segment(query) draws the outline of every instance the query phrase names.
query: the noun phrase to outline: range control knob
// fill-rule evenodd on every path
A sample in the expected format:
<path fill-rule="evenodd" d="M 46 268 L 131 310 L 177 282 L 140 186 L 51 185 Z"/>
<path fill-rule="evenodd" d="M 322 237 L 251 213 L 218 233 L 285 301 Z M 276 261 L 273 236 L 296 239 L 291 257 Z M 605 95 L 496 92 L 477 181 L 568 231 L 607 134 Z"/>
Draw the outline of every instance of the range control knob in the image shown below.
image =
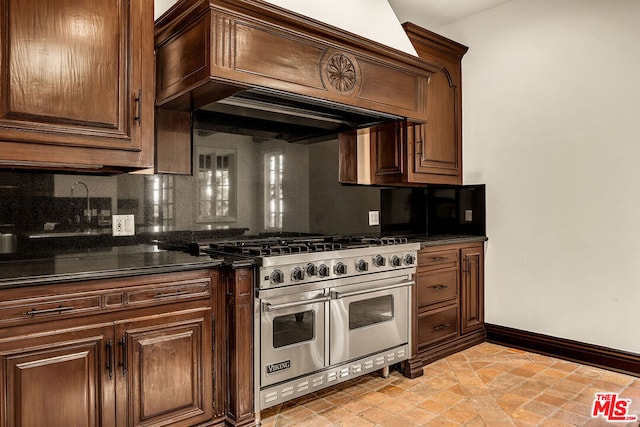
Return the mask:
<path fill-rule="evenodd" d="M 380 255 L 376 255 L 373 260 L 373 264 L 377 267 L 381 267 L 385 265 L 385 261 L 386 261 L 384 257 Z"/>
<path fill-rule="evenodd" d="M 328 277 L 330 273 L 329 267 L 327 265 L 323 264 L 321 264 L 318 268 L 318 273 L 319 277 Z"/>
<path fill-rule="evenodd" d="M 358 260 L 356 264 L 356 270 L 359 272 L 364 272 L 368 271 L 368 263 L 365 261 L 361 259 L 362 260 Z"/>
<path fill-rule="evenodd" d="M 270 278 L 271 282 L 275 284 L 280 284 L 284 282 L 284 275 L 282 271 L 280 270 L 275 270 L 271 273 Z"/>
<path fill-rule="evenodd" d="M 391 260 L 391 264 L 393 267 L 397 267 L 401 266 L 401 260 L 398 256 L 394 255 Z"/>
<path fill-rule="evenodd" d="M 415 263 L 415 256 L 414 256 L 410 254 L 406 254 L 404 257 L 404 262 L 406 265 L 410 265 Z"/>
<path fill-rule="evenodd" d="M 314 276 L 318 274 L 318 268 L 312 263 L 308 263 L 305 268 L 305 271 L 306 275 L 310 276 Z"/>
<path fill-rule="evenodd" d="M 347 273 L 347 267 L 344 263 L 340 262 L 339 262 L 334 266 L 334 270 L 335 274 L 339 275 L 343 275 Z"/>
<path fill-rule="evenodd" d="M 291 274 L 292 280 L 297 281 L 303 280 L 304 278 L 304 272 L 301 268 L 297 267 L 293 269 Z"/>

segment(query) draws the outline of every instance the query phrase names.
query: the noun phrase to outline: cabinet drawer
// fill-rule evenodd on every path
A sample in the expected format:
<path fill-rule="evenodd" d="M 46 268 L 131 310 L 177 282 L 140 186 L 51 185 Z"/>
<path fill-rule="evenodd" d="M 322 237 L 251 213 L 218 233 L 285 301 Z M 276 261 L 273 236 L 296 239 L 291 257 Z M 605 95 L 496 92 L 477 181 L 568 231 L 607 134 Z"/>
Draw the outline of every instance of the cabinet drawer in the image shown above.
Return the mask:
<path fill-rule="evenodd" d="M 428 272 L 418 273 L 417 280 L 418 307 L 423 307 L 432 304 L 449 300 L 458 297 L 458 269 L 453 268 Z"/>
<path fill-rule="evenodd" d="M 11 323 L 19 321 L 22 322 L 32 320 L 65 318 L 66 317 L 79 314 L 89 314 L 101 310 L 101 299 L 99 295 L 80 295 L 76 296 L 66 296 L 62 297 L 56 296 L 17 300 L 0 303 L 0 325 Z"/>
<path fill-rule="evenodd" d="M 418 346 L 422 346 L 445 338 L 455 337 L 458 332 L 458 309 L 456 305 L 451 307 L 439 310 L 429 311 L 418 315 Z"/>
<path fill-rule="evenodd" d="M 418 252 L 418 268 L 423 267 L 445 266 L 449 264 L 457 265 L 459 258 L 459 252 L 456 248 L 452 250 L 438 251 L 429 252 L 423 251 Z"/>
<path fill-rule="evenodd" d="M 126 300 L 129 306 L 161 304 L 178 300 L 182 301 L 184 300 L 204 298 L 211 296 L 211 280 L 207 278 L 200 279 L 181 282 L 173 282 L 157 284 L 152 287 L 146 287 L 142 289 L 132 290 L 126 293 Z"/>

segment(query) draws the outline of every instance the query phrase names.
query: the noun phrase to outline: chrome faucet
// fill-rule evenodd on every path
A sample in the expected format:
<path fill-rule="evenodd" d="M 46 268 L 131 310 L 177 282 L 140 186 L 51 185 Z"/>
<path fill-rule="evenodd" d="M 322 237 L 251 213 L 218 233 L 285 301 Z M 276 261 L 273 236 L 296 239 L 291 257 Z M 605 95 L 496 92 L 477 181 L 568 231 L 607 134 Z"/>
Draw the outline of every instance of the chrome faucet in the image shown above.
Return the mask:
<path fill-rule="evenodd" d="M 84 215 L 85 222 L 89 224 L 91 223 L 91 216 L 90 201 L 89 190 L 87 184 L 81 181 L 76 181 L 71 188 L 71 194 L 73 197 L 74 191 L 74 189 L 76 185 L 83 185 L 86 191 L 87 202 L 86 209 Z"/>

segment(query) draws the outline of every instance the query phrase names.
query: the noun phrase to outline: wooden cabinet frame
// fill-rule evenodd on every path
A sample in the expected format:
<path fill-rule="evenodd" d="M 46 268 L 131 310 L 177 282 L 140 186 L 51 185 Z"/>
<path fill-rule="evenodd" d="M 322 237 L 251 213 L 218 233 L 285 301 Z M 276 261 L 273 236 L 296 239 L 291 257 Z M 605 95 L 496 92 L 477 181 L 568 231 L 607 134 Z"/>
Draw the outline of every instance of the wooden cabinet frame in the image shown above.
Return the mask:
<path fill-rule="evenodd" d="M 52 170 L 105 171 L 124 171 L 152 167 L 154 151 L 153 30 L 153 2 L 145 0 L 122 2 L 95 2 L 91 0 L 81 0 L 74 3 L 74 7 L 60 0 L 35 1 L 31 0 L 0 0 L 0 43 L 3 47 L 0 60 L 0 167 L 42 168 Z"/>
<path fill-rule="evenodd" d="M 176 427 L 223 425 L 226 419 L 225 401 L 228 390 L 226 337 L 228 333 L 225 290 L 219 283 L 219 273 L 214 270 L 164 274 L 0 290 L 0 427 L 20 426 L 19 417 L 29 416 L 30 425 L 64 426 L 69 425 L 114 426 L 171 425 Z M 89 315 L 74 312 L 74 307 L 56 312 L 46 308 L 49 300 L 85 294 L 99 299 L 100 312 Z M 44 396 L 59 387 L 51 404 L 68 408 L 56 419 L 55 412 L 43 414 L 37 402 L 21 400 L 23 387 L 29 387 L 31 396 Z M 22 318 L 16 317 L 16 308 L 21 305 L 31 310 L 23 310 Z"/>
<path fill-rule="evenodd" d="M 431 246 L 421 249 L 418 253 L 418 266 L 416 276 L 416 285 L 413 290 L 412 321 L 412 358 L 404 364 L 404 375 L 411 378 L 421 376 L 423 365 L 485 341 L 486 334 L 484 323 L 484 241 L 471 243 Z M 435 329 L 431 331 L 421 330 L 421 327 Z"/>

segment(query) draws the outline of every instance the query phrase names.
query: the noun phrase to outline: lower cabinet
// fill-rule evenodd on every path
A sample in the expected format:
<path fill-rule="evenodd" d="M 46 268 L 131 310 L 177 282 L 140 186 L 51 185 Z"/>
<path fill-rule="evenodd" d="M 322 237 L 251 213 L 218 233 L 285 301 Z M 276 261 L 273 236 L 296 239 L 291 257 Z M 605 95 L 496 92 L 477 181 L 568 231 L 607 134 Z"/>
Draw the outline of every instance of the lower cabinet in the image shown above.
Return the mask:
<path fill-rule="evenodd" d="M 412 344 L 412 359 L 405 364 L 404 374 L 412 378 L 422 375 L 422 366 L 456 352 L 485 341 L 484 318 L 484 242 L 475 242 L 466 244 L 432 246 L 419 250 L 414 294 Z"/>
<path fill-rule="evenodd" d="M 213 321 L 225 322 L 223 290 L 218 286 L 217 271 L 199 271 L 113 280 L 44 286 L 0 291 L 0 427 L 37 426 L 57 427 L 114 426 L 185 426 L 224 425 L 224 400 L 226 380 L 216 366 L 226 362 L 223 328 Z M 87 307 L 73 305 L 73 301 L 88 300 L 99 300 L 100 313 L 87 316 L 81 314 Z M 50 302 L 62 298 L 69 303 L 50 308 Z M 19 311 L 23 319 L 15 317 Z"/>
<path fill-rule="evenodd" d="M 0 423 L 3 427 L 24 426 L 115 426 L 115 396 L 114 379 L 110 375 L 107 345 L 113 342 L 113 327 L 102 326 L 93 326 L 74 331 L 60 332 L 53 330 L 31 336 L 17 337 L 9 342 L 3 342 L 0 346 L 2 369 L 2 402 L 3 414 Z"/>
<path fill-rule="evenodd" d="M 117 387 L 116 393 L 117 425 L 137 426 L 154 425 L 190 426 L 209 420 L 212 416 L 211 333 L 211 310 L 206 309 L 186 314 L 162 316 L 148 320 L 132 321 L 115 327 L 117 341 L 115 375 Z"/>
<path fill-rule="evenodd" d="M 484 328 L 484 257 L 483 244 L 470 247 L 466 247 L 461 250 L 462 265 L 461 270 L 461 334 L 467 334 Z"/>

